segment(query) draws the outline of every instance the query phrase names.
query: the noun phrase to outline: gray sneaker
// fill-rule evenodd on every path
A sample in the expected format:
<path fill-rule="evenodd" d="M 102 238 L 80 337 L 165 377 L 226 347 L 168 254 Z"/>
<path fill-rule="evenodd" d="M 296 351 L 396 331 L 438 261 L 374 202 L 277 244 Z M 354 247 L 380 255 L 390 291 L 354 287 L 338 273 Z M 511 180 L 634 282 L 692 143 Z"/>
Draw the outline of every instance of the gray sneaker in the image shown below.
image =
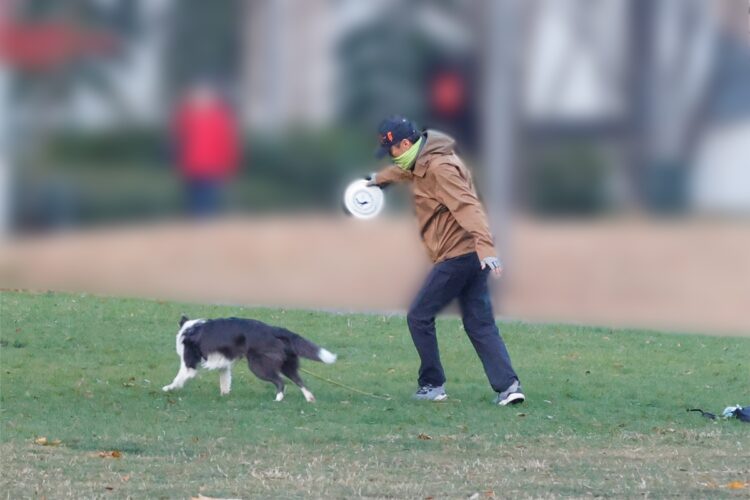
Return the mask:
<path fill-rule="evenodd" d="M 498 393 L 496 398 L 493 403 L 497 405 L 504 406 L 509 404 L 513 405 L 521 403 L 525 400 L 525 396 L 522 391 L 520 383 L 516 379 L 507 390 Z"/>
<path fill-rule="evenodd" d="M 419 388 L 413 396 L 413 399 L 420 400 L 438 401 L 442 401 L 446 399 L 447 395 L 444 388 L 444 385 L 438 386 L 426 385 Z"/>

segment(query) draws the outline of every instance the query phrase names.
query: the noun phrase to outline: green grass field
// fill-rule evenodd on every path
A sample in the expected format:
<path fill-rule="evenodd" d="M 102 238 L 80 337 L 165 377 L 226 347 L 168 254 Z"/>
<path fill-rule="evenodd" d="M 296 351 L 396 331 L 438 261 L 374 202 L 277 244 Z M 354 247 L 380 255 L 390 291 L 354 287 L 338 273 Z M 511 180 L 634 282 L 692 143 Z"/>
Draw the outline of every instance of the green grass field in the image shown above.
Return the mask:
<path fill-rule="evenodd" d="M 70 294 L 2 292 L 0 318 L 2 498 L 188 498 L 192 496 L 255 498 L 320 497 L 458 498 L 581 497 L 748 497 L 750 488 L 750 425 L 735 421 L 710 421 L 685 410 L 696 406 L 717 413 L 730 404 L 750 404 L 750 339 L 697 336 L 552 325 L 502 324 L 502 331 L 529 399 L 522 406 L 495 408 L 480 364 L 456 317 L 440 319 L 438 327 L 450 399 L 443 403 L 412 402 L 417 361 L 404 318 L 182 304 Z M 160 389 L 174 378 L 178 365 L 173 339 L 181 313 L 194 317 L 250 316 L 295 330 L 339 355 L 336 365 L 303 362 L 303 369 L 349 386 L 390 397 L 388 401 L 358 394 L 307 374 L 302 374 L 318 401 L 309 405 L 292 384 L 283 403 L 273 403 L 274 387 L 253 377 L 241 363 L 235 367 L 232 394 L 220 397 L 217 372 L 203 372 L 180 392 L 165 394 Z"/>

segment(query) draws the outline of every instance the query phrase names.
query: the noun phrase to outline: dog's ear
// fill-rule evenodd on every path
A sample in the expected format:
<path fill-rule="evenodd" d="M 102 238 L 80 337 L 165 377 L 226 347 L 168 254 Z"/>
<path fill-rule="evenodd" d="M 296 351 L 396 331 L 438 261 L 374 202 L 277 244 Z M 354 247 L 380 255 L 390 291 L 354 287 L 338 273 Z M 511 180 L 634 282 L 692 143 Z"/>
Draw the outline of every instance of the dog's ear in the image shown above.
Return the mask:
<path fill-rule="evenodd" d="M 188 321 L 189 319 L 187 316 L 183 315 L 182 315 L 179 322 L 179 326 L 181 327 L 185 324 L 184 323 Z"/>

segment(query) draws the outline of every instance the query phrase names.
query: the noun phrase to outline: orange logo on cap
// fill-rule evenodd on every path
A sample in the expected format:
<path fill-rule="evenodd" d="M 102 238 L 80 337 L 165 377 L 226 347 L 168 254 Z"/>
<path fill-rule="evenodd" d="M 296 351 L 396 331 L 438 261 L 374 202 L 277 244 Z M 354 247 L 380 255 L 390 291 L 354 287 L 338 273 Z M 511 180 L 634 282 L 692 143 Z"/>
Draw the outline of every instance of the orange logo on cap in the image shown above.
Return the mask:
<path fill-rule="evenodd" d="M 393 135 L 392 131 L 388 131 L 385 135 L 380 136 L 380 140 L 381 144 L 385 145 L 389 143 L 393 142 Z"/>

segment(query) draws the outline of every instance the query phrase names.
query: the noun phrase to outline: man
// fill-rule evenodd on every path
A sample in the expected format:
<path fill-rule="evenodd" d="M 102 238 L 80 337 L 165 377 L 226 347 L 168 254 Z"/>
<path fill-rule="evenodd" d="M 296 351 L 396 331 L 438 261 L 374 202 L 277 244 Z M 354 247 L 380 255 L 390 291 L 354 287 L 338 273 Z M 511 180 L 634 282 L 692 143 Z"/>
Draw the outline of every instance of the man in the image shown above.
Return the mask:
<path fill-rule="evenodd" d="M 175 111 L 173 131 L 177 152 L 177 164 L 187 187 L 188 209 L 191 216 L 203 217 L 216 215 L 222 208 L 224 190 L 228 180 L 236 173 L 238 167 L 241 147 L 238 128 L 234 114 L 217 90 L 207 83 L 199 83 L 190 88 L 178 105 Z"/>
<path fill-rule="evenodd" d="M 435 316 L 454 299 L 458 297 L 464 327 L 481 361 L 490 384 L 497 394 L 494 403 L 500 405 L 521 403 L 525 399 L 517 376 L 512 367 L 509 355 L 495 323 L 487 282 L 489 272 L 498 277 L 502 274 L 502 265 L 497 256 L 484 212 L 473 185 L 470 173 L 454 151 L 455 141 L 443 133 L 433 130 L 419 131 L 411 121 L 401 116 L 392 116 L 379 125 L 380 145 L 378 156 L 390 155 L 394 164 L 371 176 L 369 184 L 382 187 L 395 182 L 410 182 L 421 236 L 434 265 L 408 312 L 407 323 L 421 361 L 418 380 L 419 388 L 413 397 L 420 400 L 440 401 L 447 398 L 444 385 L 446 380 L 440 359 L 435 327 Z"/>

